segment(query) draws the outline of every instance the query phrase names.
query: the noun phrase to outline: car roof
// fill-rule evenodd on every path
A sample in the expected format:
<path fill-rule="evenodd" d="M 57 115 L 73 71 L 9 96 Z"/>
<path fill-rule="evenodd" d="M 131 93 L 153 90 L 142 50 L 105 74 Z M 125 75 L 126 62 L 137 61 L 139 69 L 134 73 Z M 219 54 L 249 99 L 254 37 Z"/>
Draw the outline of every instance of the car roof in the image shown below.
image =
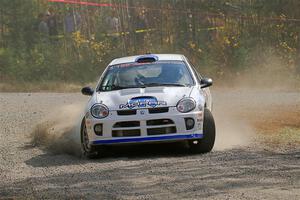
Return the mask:
<path fill-rule="evenodd" d="M 179 54 L 146 54 L 144 55 L 139 55 L 124 57 L 115 59 L 108 65 L 115 65 L 119 64 L 128 63 L 136 62 L 136 59 L 142 56 L 146 56 L 149 55 L 149 57 L 154 56 L 156 56 L 160 61 L 163 60 L 181 61 L 185 60 L 184 59 L 184 56 Z"/>

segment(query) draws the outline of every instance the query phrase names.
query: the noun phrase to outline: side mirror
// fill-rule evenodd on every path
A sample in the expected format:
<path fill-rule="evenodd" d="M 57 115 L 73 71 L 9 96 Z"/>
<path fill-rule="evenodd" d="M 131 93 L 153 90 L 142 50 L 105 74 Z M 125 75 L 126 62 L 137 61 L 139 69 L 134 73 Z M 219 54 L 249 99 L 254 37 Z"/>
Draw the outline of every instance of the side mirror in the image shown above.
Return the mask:
<path fill-rule="evenodd" d="M 201 86 L 201 88 L 205 88 L 210 86 L 214 83 L 213 82 L 211 78 L 202 78 L 200 82 Z"/>
<path fill-rule="evenodd" d="M 94 91 L 91 87 L 85 87 L 81 89 L 81 93 L 84 95 L 91 96 L 93 95 Z"/>

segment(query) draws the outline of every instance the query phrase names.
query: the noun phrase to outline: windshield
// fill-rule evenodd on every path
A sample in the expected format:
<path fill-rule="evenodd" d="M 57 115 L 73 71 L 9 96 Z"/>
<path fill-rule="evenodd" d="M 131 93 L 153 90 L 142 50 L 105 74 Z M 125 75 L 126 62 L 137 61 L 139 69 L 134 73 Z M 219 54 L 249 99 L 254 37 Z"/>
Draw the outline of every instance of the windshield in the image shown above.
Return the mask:
<path fill-rule="evenodd" d="M 153 63 L 128 63 L 111 66 L 107 71 L 99 87 L 99 91 L 107 91 L 124 89 L 133 88 L 150 87 L 161 86 L 176 86 L 181 87 L 190 86 L 194 84 L 193 79 L 186 65 L 183 61 L 161 61 Z"/>

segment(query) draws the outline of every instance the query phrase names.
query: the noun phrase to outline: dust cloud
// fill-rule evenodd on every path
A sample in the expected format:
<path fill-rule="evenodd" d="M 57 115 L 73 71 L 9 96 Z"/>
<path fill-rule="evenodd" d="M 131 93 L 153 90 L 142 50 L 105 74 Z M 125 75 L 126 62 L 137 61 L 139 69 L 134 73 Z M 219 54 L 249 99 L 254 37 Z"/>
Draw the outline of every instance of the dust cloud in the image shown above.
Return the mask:
<path fill-rule="evenodd" d="M 214 115 L 216 126 L 216 139 L 215 143 L 214 150 L 223 150 L 230 149 L 238 147 L 244 147 L 250 145 L 253 140 L 255 133 L 254 129 L 250 123 L 246 120 L 240 119 L 229 112 L 222 112 L 218 111 L 214 113 Z"/>
<path fill-rule="evenodd" d="M 44 119 L 40 123 L 35 126 L 31 135 L 31 139 L 32 145 L 39 147 L 54 154 L 68 154 L 77 156 L 81 156 L 80 143 L 80 125 L 82 117 L 83 104 L 72 104 L 55 109 Z M 229 112 L 229 108 L 225 110 L 225 102 L 218 105 L 219 109 L 214 109 L 213 113 L 215 118 L 217 131 L 216 143 L 214 149 L 219 151 L 248 145 L 249 144 L 254 133 L 251 126 L 245 121 L 238 119 L 233 111 Z"/>
<path fill-rule="evenodd" d="M 269 127 L 274 120 L 273 110 L 276 109 L 278 112 L 278 107 L 286 106 L 290 109 L 294 109 L 298 110 L 298 107 L 289 107 L 293 105 L 299 105 L 299 93 L 295 92 L 286 92 L 281 89 L 275 92 L 274 88 L 266 90 L 265 89 L 236 87 L 232 88 L 226 88 L 212 87 L 213 107 L 213 115 L 215 119 L 217 132 L 214 150 L 221 151 L 242 147 L 248 147 L 255 143 L 258 133 L 256 122 L 264 122 L 264 128 Z M 84 102 L 75 104 L 64 106 L 54 110 L 40 123 L 35 127 L 32 135 L 32 144 L 55 154 L 62 154 L 81 155 L 80 144 L 80 127 Z M 291 124 L 290 116 L 285 115 L 282 119 L 277 119 L 283 123 L 287 121 Z M 297 113 L 295 113 L 293 118 L 297 119 Z M 294 119 L 296 125 L 298 121 Z"/>
<path fill-rule="evenodd" d="M 224 74 L 224 77 L 217 80 L 215 85 L 210 89 L 217 95 L 213 95 L 213 101 L 214 107 L 213 112 L 216 123 L 217 134 L 215 148 L 217 150 L 221 150 L 250 145 L 258 134 L 258 131 L 255 122 L 259 122 L 269 120 L 271 122 L 275 115 L 266 112 L 272 109 L 279 109 L 276 107 L 288 104 L 297 104 L 297 100 L 287 99 L 286 96 L 294 97 L 294 93 L 299 92 L 300 78 L 296 64 L 288 63 L 278 55 L 274 49 L 270 47 L 265 50 L 256 49 L 256 50 L 248 54 L 247 65 L 245 68 L 241 68 L 238 72 Z M 270 125 L 265 123 L 264 128 Z M 281 122 L 286 120 L 283 116 Z"/>
<path fill-rule="evenodd" d="M 83 104 L 74 104 L 61 107 L 54 110 L 44 119 L 40 123 L 35 126 L 31 135 L 31 142 L 33 146 L 38 146 L 54 154 L 68 154 L 77 156 L 81 156 L 80 145 L 80 126 L 82 117 L 83 109 Z"/>
<path fill-rule="evenodd" d="M 50 112 L 48 116 L 35 126 L 31 135 L 31 139 L 32 145 L 39 147 L 54 154 L 68 154 L 77 156 L 81 156 L 80 143 L 80 127 L 84 104 L 82 103 L 75 104 L 59 107 Z M 220 92 L 218 92 L 218 96 L 216 96 L 215 108 L 213 110 L 213 114 L 215 119 L 217 132 L 216 141 L 214 150 L 220 151 L 249 145 L 250 144 L 255 133 L 253 129 L 246 119 L 242 119 L 238 117 L 239 111 L 235 108 L 237 102 L 229 101 L 225 100 L 228 99 L 222 95 L 219 99 Z M 235 105 L 231 105 L 230 103 L 235 104 Z"/>
<path fill-rule="evenodd" d="M 254 89 L 277 90 L 282 90 L 286 91 L 291 90 L 299 90 L 300 78 L 299 74 L 300 68 L 296 63 L 290 63 L 279 55 L 273 52 L 275 51 L 272 47 L 269 51 L 265 51 L 259 50 L 251 52 L 248 56 L 247 65 L 236 72 L 229 75 L 228 76 L 224 75 L 224 80 L 220 81 L 220 85 L 225 85 L 229 86 L 233 88 L 248 89 Z"/>

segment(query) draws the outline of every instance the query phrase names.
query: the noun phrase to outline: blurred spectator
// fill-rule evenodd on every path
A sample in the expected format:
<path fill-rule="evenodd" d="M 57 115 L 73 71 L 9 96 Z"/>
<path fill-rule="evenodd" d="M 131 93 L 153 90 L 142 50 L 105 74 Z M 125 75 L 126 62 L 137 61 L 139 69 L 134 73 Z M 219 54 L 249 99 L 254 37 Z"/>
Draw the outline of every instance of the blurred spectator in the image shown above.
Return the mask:
<path fill-rule="evenodd" d="M 145 44 L 145 38 L 147 34 L 147 24 L 146 10 L 144 9 L 142 10 L 136 10 L 136 14 L 135 29 L 135 40 L 136 44 L 139 44 L 136 48 L 136 51 L 142 53 L 144 50 L 144 46 L 140 44 Z"/>
<path fill-rule="evenodd" d="M 47 13 L 48 18 L 47 19 L 47 23 L 49 30 L 49 34 L 50 36 L 54 36 L 58 35 L 57 24 L 57 17 L 55 13 L 54 14 L 54 10 L 53 8 L 49 8 L 48 12 Z"/>
<path fill-rule="evenodd" d="M 65 18 L 65 30 L 67 33 L 71 33 L 76 31 L 80 29 L 79 28 L 81 23 L 81 17 L 78 13 L 71 11 L 69 11 Z"/>
<path fill-rule="evenodd" d="M 113 11 L 112 16 L 108 16 L 106 19 L 106 23 L 108 24 L 109 30 L 108 32 L 115 33 L 121 32 L 120 31 L 120 22 L 118 16 L 117 18 L 115 11 L 114 13 Z"/>
<path fill-rule="evenodd" d="M 296 69 L 298 77 L 300 78 L 300 50 L 298 50 L 298 55 L 296 59 Z"/>
<path fill-rule="evenodd" d="M 38 31 L 42 34 L 47 35 L 49 34 L 49 28 L 47 24 L 47 16 L 45 14 L 41 13 L 40 13 L 38 17 L 39 19 Z"/>
<path fill-rule="evenodd" d="M 137 30 L 144 29 L 147 27 L 147 20 L 145 11 L 144 8 L 141 12 L 137 11 L 138 15 L 137 13 L 136 28 Z"/>

